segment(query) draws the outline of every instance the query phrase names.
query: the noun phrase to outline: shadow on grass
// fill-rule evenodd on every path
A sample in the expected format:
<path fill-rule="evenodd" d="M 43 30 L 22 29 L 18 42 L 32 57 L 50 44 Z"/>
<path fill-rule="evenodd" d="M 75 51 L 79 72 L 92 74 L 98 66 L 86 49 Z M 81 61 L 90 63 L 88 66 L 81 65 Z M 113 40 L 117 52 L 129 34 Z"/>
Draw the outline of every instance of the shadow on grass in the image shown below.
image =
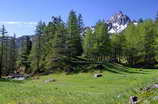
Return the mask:
<path fill-rule="evenodd" d="M 0 82 L 6 82 L 17 83 L 21 84 L 25 82 L 24 81 L 18 80 L 8 79 L 4 78 L 0 78 Z"/>
<path fill-rule="evenodd" d="M 151 72 L 149 71 L 148 71 L 145 69 L 136 69 L 127 67 L 119 64 L 113 63 L 103 63 L 101 64 L 95 64 L 81 65 L 77 68 L 73 70 L 75 71 L 68 73 L 67 73 L 68 75 L 81 73 L 82 72 L 86 73 L 89 72 L 99 71 L 101 72 L 106 71 L 117 74 L 126 74 L 124 73 L 131 74 L 147 74 Z"/>
<path fill-rule="evenodd" d="M 149 72 L 144 72 L 144 69 L 143 71 L 139 71 L 133 70 L 127 67 L 123 66 L 119 64 L 112 64 L 108 63 L 104 65 L 105 67 L 104 71 L 105 70 L 106 70 L 110 72 L 120 74 L 124 73 L 135 74 L 146 74 Z"/>

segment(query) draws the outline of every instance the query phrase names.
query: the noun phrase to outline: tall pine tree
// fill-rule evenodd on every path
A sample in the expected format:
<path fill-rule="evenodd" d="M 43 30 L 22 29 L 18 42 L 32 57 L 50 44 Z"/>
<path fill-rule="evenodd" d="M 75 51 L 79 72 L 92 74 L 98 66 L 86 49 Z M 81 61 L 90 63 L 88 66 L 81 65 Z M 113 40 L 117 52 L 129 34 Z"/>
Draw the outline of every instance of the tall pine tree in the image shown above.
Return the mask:
<path fill-rule="evenodd" d="M 68 35 L 68 42 L 67 40 L 68 48 L 68 52 L 70 57 L 74 57 L 79 56 L 81 55 L 83 50 L 82 49 L 82 42 L 81 44 L 82 40 L 81 42 L 80 28 L 78 20 L 78 19 L 76 14 L 77 13 L 72 10 L 69 15 L 68 21 L 67 25 L 68 25 L 67 29 L 69 37 Z"/>
<path fill-rule="evenodd" d="M 0 31 L 2 36 L 1 37 L 1 49 L 0 62 L 0 79 L 2 75 L 3 64 L 4 50 L 4 43 L 5 35 L 7 32 L 4 25 L 2 25 L 2 27 L 1 31 Z"/>
<path fill-rule="evenodd" d="M 42 44 L 43 40 L 42 37 L 44 33 L 44 29 L 46 26 L 44 22 L 40 21 L 36 27 L 36 29 L 35 33 L 36 31 L 35 36 L 36 34 L 35 38 L 34 42 L 35 41 L 32 48 L 30 57 L 31 61 L 31 68 L 34 69 L 33 72 L 34 73 L 40 72 L 41 66 L 42 68 L 41 64 L 43 53 L 42 54 L 43 50 L 43 44 L 42 46 L 43 42 Z"/>

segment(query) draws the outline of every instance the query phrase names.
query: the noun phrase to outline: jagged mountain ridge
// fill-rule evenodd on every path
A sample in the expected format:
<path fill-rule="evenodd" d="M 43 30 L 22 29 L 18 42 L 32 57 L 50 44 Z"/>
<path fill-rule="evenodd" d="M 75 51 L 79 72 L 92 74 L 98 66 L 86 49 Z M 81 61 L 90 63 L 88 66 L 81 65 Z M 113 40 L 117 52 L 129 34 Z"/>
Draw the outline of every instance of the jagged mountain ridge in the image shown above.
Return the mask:
<path fill-rule="evenodd" d="M 139 23 L 137 21 L 133 20 L 132 20 L 126 15 L 122 13 L 124 12 L 120 11 L 116 13 L 112 16 L 106 21 L 105 20 L 105 24 L 107 24 L 108 28 L 108 32 L 112 34 L 120 33 L 121 32 L 126 29 L 129 23 L 134 23 L 132 24 L 136 25 Z M 92 29 L 94 32 L 95 26 L 90 26 L 92 27 L 85 27 L 85 31 L 84 31 L 85 33 L 87 29 Z"/>
<path fill-rule="evenodd" d="M 110 17 L 110 19 L 106 21 L 107 26 L 108 24 L 109 33 L 119 33 L 123 31 L 123 30 L 127 28 L 128 24 L 132 22 L 131 19 L 126 15 L 122 13 L 124 12 L 120 11 L 114 15 Z"/>

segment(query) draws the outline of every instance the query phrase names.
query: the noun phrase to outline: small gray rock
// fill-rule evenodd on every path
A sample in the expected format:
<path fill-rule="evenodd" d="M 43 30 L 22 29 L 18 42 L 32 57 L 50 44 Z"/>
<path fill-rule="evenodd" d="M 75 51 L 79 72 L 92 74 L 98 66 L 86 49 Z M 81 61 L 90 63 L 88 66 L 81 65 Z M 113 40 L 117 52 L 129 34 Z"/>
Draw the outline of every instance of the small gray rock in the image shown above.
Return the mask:
<path fill-rule="evenodd" d="M 95 79 L 96 78 L 104 76 L 101 74 L 94 74 Z"/>
<path fill-rule="evenodd" d="M 157 83 L 153 85 L 152 84 L 151 89 L 153 89 L 158 88 L 158 84 Z"/>
<path fill-rule="evenodd" d="M 55 82 L 56 80 L 51 78 L 51 79 L 46 80 L 43 82 L 47 83 L 51 82 Z"/>
<path fill-rule="evenodd" d="M 144 88 L 144 91 L 152 90 L 153 89 L 157 89 L 158 88 L 158 84 L 156 83 L 148 87 Z"/>
<path fill-rule="evenodd" d="M 25 77 L 19 77 L 12 79 L 15 80 L 20 80 L 18 81 L 22 80 L 25 80 Z"/>

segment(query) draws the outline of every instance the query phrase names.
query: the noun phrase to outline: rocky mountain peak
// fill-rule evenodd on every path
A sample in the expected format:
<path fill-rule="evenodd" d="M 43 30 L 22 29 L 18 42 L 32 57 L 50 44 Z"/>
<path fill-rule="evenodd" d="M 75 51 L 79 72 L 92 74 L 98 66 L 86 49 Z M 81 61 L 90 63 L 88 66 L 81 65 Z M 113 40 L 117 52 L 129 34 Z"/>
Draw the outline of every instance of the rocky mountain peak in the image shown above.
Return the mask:
<path fill-rule="evenodd" d="M 109 20 L 107 20 L 107 23 L 109 27 L 109 33 L 118 33 L 123 31 L 131 21 L 131 19 L 126 15 L 122 13 L 124 12 L 120 11 L 118 12 L 112 16 L 111 16 Z"/>

